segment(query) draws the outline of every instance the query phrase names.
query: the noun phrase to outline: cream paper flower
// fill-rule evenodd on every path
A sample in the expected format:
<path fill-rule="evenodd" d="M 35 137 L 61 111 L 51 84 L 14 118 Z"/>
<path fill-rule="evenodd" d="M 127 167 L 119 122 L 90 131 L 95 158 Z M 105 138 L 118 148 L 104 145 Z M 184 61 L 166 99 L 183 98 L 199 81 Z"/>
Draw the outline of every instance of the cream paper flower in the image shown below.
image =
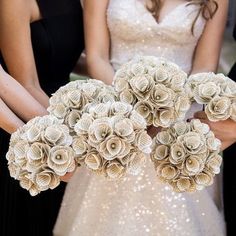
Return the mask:
<path fill-rule="evenodd" d="M 103 162 L 102 158 L 98 152 L 94 149 L 95 150 L 92 150 L 86 154 L 85 159 L 84 161 L 87 166 L 89 169 L 97 171 L 98 170 L 102 167 L 103 163 Z"/>
<path fill-rule="evenodd" d="M 87 142 L 87 137 L 82 135 L 77 136 L 73 137 L 72 147 L 75 152 L 76 155 L 82 155 L 86 153 L 89 149 L 89 146 Z"/>
<path fill-rule="evenodd" d="M 147 123 L 147 125 L 151 125 L 153 122 L 153 113 L 154 109 L 153 105 L 149 102 L 147 101 L 143 101 L 145 102 L 137 102 L 134 107 L 134 108 L 140 115 L 146 119 Z"/>
<path fill-rule="evenodd" d="M 47 161 L 48 166 L 58 175 L 61 176 L 65 175 L 68 172 L 72 172 L 75 168 L 74 156 L 75 156 L 73 149 L 70 147 L 58 146 L 54 146 L 50 151 Z"/>
<path fill-rule="evenodd" d="M 143 75 L 141 76 L 137 76 L 133 77 L 130 81 L 130 85 L 133 92 L 139 99 L 146 100 L 149 98 L 151 90 L 152 90 L 154 86 L 154 82 L 152 77 L 148 75 Z"/>
<path fill-rule="evenodd" d="M 180 177 L 180 178 L 172 183 L 172 185 L 173 189 L 177 192 L 193 192 L 197 190 L 196 185 L 194 181 L 191 177 Z"/>
<path fill-rule="evenodd" d="M 32 195 L 30 196 L 35 196 L 40 193 L 40 191 L 38 187 L 34 181 L 33 180 L 33 176 L 26 171 L 23 171 L 19 176 L 19 180 L 20 186 L 28 191 Z"/>
<path fill-rule="evenodd" d="M 120 101 L 123 102 L 133 105 L 134 104 L 137 102 L 137 99 L 131 89 L 127 89 L 123 91 L 120 93 Z"/>
<path fill-rule="evenodd" d="M 220 173 L 220 169 L 222 162 L 222 157 L 216 152 L 217 153 L 212 153 L 208 158 L 206 162 L 207 162 L 207 168 L 215 174 L 219 174 Z"/>
<path fill-rule="evenodd" d="M 125 172 L 125 170 L 124 166 L 117 161 L 113 161 L 106 164 L 108 165 L 105 166 L 105 170 L 106 176 L 107 177 L 112 180 L 121 178 L 121 176 L 122 178 Z"/>
<path fill-rule="evenodd" d="M 205 111 L 209 120 L 213 121 L 224 120 L 230 118 L 232 110 L 231 107 L 231 102 L 229 98 L 225 97 L 216 97 L 210 101 L 207 105 L 205 109 Z"/>
<path fill-rule="evenodd" d="M 203 171 L 204 167 L 204 160 L 202 159 L 198 156 L 190 155 L 192 156 L 189 156 L 186 160 L 184 164 L 183 170 L 183 174 L 184 173 L 188 176 L 194 176 L 198 174 Z"/>
<path fill-rule="evenodd" d="M 123 102 L 115 102 L 111 104 L 108 109 L 109 109 L 112 114 L 115 115 L 129 115 L 129 114 L 133 109 L 134 108 L 130 105 Z"/>
<path fill-rule="evenodd" d="M 133 142 L 135 139 L 136 134 L 135 133 L 133 125 L 133 123 L 130 119 L 126 118 L 125 118 L 115 123 L 114 128 L 114 132 L 119 136 L 125 140 L 129 142 Z"/>
<path fill-rule="evenodd" d="M 215 84 L 216 83 L 210 82 L 208 82 L 204 84 L 200 84 L 194 91 L 195 95 L 195 100 L 196 100 L 198 104 L 205 104 L 212 100 L 212 99 L 220 94 L 220 87 Z"/>
<path fill-rule="evenodd" d="M 197 154 L 195 153 L 201 154 L 206 152 L 207 150 L 206 142 L 205 142 L 203 134 L 197 133 L 199 132 L 193 132 L 191 131 L 182 136 L 177 137 L 177 141 L 182 143 L 186 150 L 189 154 Z"/>
<path fill-rule="evenodd" d="M 71 129 L 73 130 L 75 127 L 75 126 L 80 119 L 82 114 L 80 113 L 82 112 L 73 109 L 68 115 L 67 117 L 66 115 L 65 121 L 65 125 Z"/>
<path fill-rule="evenodd" d="M 190 131 L 190 127 L 189 127 L 188 123 L 184 122 L 185 121 L 181 121 L 176 123 L 172 126 L 172 130 L 171 133 L 174 134 L 175 137 L 182 135 L 183 135 L 188 132 Z M 195 124 L 195 120 L 194 121 L 193 119 L 192 124 Z"/>
<path fill-rule="evenodd" d="M 156 85 L 155 85 L 150 94 L 150 101 L 154 107 L 172 107 L 173 105 L 173 101 L 175 101 L 175 95 L 174 91 L 170 89 L 162 84 L 158 84 Z"/>
<path fill-rule="evenodd" d="M 49 168 L 45 168 L 45 169 L 40 170 L 36 173 L 34 179 L 35 177 L 35 182 L 38 187 L 40 191 L 44 191 L 49 189 L 53 189 L 57 187 L 60 183 L 60 179 L 58 175 L 57 175 L 50 169 Z"/>
<path fill-rule="evenodd" d="M 169 128 L 164 129 L 155 136 L 152 147 L 151 160 L 153 161 L 158 177 L 162 181 L 172 186 L 173 190 L 179 192 L 193 192 L 197 190 L 201 190 L 207 186 L 212 184 L 214 176 L 219 173 L 222 160 L 221 156 L 219 155 L 220 149 L 220 142 L 209 129 L 209 127 L 197 120 L 191 120 L 191 123 L 183 122 L 179 122 L 173 125 Z"/>
<path fill-rule="evenodd" d="M 172 164 L 176 165 L 181 163 L 185 160 L 186 156 L 186 150 L 183 144 L 177 142 L 170 146 L 170 151 L 169 160 Z"/>
<path fill-rule="evenodd" d="M 90 125 L 88 130 L 89 144 L 94 147 L 96 147 L 101 143 L 107 138 L 111 136 L 113 133 L 113 128 L 111 124 L 111 122 L 102 120 L 103 119 L 97 119 L 98 122 L 95 122 L 91 125 Z"/>
<path fill-rule="evenodd" d="M 108 138 L 105 141 L 100 144 L 98 148 L 99 152 L 104 159 L 109 160 L 113 160 L 118 157 L 121 158 L 127 155 L 130 151 L 130 145 L 122 139 L 116 136 L 112 136 Z"/>
<path fill-rule="evenodd" d="M 32 196 L 38 195 L 37 194 L 50 188 L 52 189 L 59 185 L 60 179 L 59 177 L 75 169 L 75 154 L 73 150 L 70 146 L 72 143 L 72 138 L 69 133 L 69 128 L 61 123 L 62 122 L 51 115 L 41 117 L 37 117 L 31 120 L 12 135 L 9 148 L 7 155 L 8 165 L 11 176 L 17 180 L 19 180 L 22 187 L 29 191 Z"/>
<path fill-rule="evenodd" d="M 175 166 L 167 164 L 168 163 L 164 163 L 162 164 L 157 166 L 156 170 L 158 177 L 159 175 L 160 180 L 164 182 L 169 181 L 171 181 L 177 178 L 180 172 Z"/>
<path fill-rule="evenodd" d="M 198 174 L 194 177 L 194 181 L 196 182 L 197 186 L 198 189 L 200 190 L 207 186 L 209 186 L 213 184 L 213 178 L 214 176 L 210 173 L 212 172 L 209 172 L 205 170 L 205 171 L 202 172 Z"/>
<path fill-rule="evenodd" d="M 151 151 L 152 140 L 150 136 L 148 135 L 146 131 L 141 131 L 136 134 L 136 136 L 135 143 L 139 150 L 140 150 L 144 153 L 145 153 L 149 154 Z"/>
<path fill-rule="evenodd" d="M 154 115 L 154 120 L 153 122 L 154 126 L 159 127 L 159 126 L 162 127 L 168 127 L 174 122 L 175 118 L 175 112 L 173 108 L 165 108 L 167 109 L 160 110 L 156 110 L 156 111 Z"/>
<path fill-rule="evenodd" d="M 151 157 L 153 160 L 154 162 L 155 160 L 159 161 L 163 160 L 169 157 L 170 153 L 170 148 L 168 146 L 164 145 L 157 145 L 159 146 L 155 146 L 155 147 L 152 151 Z"/>
<path fill-rule="evenodd" d="M 141 152 L 131 152 L 127 159 L 129 159 L 129 161 L 127 163 L 127 172 L 133 175 L 138 175 L 140 172 L 142 168 L 146 162 L 146 155 Z"/>
<path fill-rule="evenodd" d="M 42 140 L 46 143 L 53 146 L 56 145 L 69 145 L 72 143 L 72 139 L 70 135 L 69 134 L 69 128 L 68 130 L 67 126 L 63 125 L 57 126 L 59 125 L 53 125 L 51 126 L 46 128 L 42 136 Z"/>

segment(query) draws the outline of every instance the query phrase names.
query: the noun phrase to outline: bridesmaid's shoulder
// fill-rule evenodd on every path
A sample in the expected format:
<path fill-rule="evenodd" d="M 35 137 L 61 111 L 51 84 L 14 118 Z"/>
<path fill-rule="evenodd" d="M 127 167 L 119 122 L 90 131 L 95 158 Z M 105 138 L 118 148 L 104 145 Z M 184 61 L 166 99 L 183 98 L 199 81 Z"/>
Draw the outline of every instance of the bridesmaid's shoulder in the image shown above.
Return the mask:
<path fill-rule="evenodd" d="M 33 10 L 37 4 L 36 0 L 0 0 L 0 17 L 1 21 L 5 22 L 6 21 L 10 21 L 13 19 L 20 21 L 25 19 L 30 21 L 32 16 Z"/>

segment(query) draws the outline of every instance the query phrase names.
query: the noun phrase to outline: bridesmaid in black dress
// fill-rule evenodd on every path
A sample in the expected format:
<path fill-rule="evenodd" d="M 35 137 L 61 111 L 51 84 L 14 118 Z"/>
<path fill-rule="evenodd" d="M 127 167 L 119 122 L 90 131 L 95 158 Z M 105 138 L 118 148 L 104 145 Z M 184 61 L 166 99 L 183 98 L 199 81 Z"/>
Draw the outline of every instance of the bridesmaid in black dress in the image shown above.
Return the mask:
<path fill-rule="evenodd" d="M 223 152 L 224 161 L 223 164 L 223 175 L 224 197 L 224 203 L 225 217 L 227 228 L 227 235 L 230 236 L 235 236 L 236 234 L 235 219 L 236 221 L 236 173 L 235 175 L 236 167 L 236 144 L 233 144 L 227 149 Z M 229 77 L 235 81 L 236 83 L 236 62 L 229 73 Z M 236 40 L 236 24 L 235 27 L 233 35 L 235 40 Z"/>
<path fill-rule="evenodd" d="M 79 0 L 36 0 L 25 1 L 13 0 L 0 0 L 0 50 L 1 48 L 0 62 L 11 75 L 17 80 L 46 108 L 48 104 L 48 97 L 60 87 L 69 81 L 69 75 L 72 71 L 84 47 L 83 34 L 82 9 Z M 20 187 L 18 182 L 11 178 L 8 171 L 5 157 L 9 144 L 9 135 L 0 129 L 0 236 L 7 236 L 23 235 L 28 236 L 43 236 L 52 235 L 52 231 L 60 206 L 66 184 L 62 184 L 54 190 L 43 192 L 35 197 L 31 197 L 28 192 Z"/>

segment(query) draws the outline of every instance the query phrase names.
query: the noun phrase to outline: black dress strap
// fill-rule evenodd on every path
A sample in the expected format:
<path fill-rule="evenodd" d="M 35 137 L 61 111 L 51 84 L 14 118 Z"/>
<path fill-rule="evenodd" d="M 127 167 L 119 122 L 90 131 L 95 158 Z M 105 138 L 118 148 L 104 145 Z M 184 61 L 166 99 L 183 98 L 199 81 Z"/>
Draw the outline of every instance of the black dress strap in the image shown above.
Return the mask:
<path fill-rule="evenodd" d="M 71 13 L 75 12 L 77 10 L 78 12 L 78 5 L 82 5 L 80 4 L 80 0 L 37 0 L 37 2 L 43 18 L 50 18 L 48 17 L 59 15 Z"/>

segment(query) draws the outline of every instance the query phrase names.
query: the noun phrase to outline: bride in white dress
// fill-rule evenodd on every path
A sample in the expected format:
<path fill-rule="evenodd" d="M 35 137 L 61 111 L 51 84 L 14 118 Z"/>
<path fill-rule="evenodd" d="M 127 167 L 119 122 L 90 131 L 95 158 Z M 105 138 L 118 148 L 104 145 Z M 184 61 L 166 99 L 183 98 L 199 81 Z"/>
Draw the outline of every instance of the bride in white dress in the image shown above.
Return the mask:
<path fill-rule="evenodd" d="M 212 19 L 206 20 L 209 13 L 200 3 L 209 4 L 210 1 L 192 1 L 175 0 L 151 1 L 163 3 L 159 14 L 152 14 L 143 0 L 84 0 L 84 7 L 86 42 L 86 50 L 89 68 L 93 77 L 111 83 L 114 72 L 123 64 L 137 55 L 145 55 L 162 56 L 176 63 L 189 74 L 200 71 L 214 71 L 217 67 L 221 41 L 226 18 L 227 6 L 227 0 L 218 0 L 218 9 Z M 117 182 L 111 182 L 92 174 L 85 168 L 79 168 L 68 184 L 60 212 L 54 231 L 55 236 L 142 236 L 146 235 L 165 236 L 221 236 L 225 235 L 223 218 L 219 208 L 209 191 L 205 190 L 192 194 L 185 193 L 181 194 L 173 192 L 169 187 L 159 182 L 156 176 L 152 163 L 148 161 L 141 174 L 137 176 L 129 176 Z M 200 14 L 193 26 L 194 22 L 201 6 L 204 12 Z M 109 60 L 109 47 L 110 49 L 110 64 Z M 193 2 L 197 4 L 188 4 Z"/>

